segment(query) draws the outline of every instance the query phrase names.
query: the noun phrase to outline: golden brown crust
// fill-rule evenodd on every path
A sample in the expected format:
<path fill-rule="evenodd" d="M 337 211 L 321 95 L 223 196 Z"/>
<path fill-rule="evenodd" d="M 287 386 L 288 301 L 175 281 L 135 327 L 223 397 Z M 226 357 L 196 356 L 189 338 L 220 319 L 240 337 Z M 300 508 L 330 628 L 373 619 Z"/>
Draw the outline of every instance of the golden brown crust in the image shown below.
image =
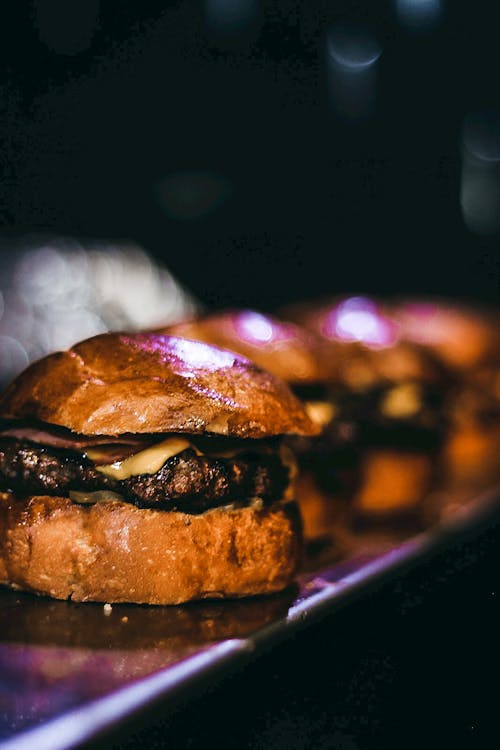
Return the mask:
<path fill-rule="evenodd" d="M 306 414 L 301 403 L 291 392 L 285 383 L 238 355 L 203 343 L 157 334 L 118 334 L 108 333 L 85 340 L 68 351 L 52 354 L 32 365 L 13 382 L 0 400 L 0 417 L 34 419 L 68 428 L 74 432 L 87 435 L 117 435 L 125 433 L 185 432 L 193 434 L 213 433 L 245 438 L 260 438 L 281 434 L 316 434 L 318 430 Z"/>
<path fill-rule="evenodd" d="M 432 355 L 416 345 L 405 342 L 398 342 L 390 347 L 372 350 L 357 344 L 337 344 L 338 347 L 349 347 L 349 354 L 340 361 L 338 369 L 338 379 L 344 385 L 355 390 L 361 390 L 383 384 L 395 384 L 407 381 L 415 381 L 423 384 L 436 385 L 446 380 L 446 373 Z"/>
<path fill-rule="evenodd" d="M 498 308 L 483 308 L 476 305 L 465 305 L 443 298 L 407 298 L 392 303 L 388 310 L 400 327 L 401 337 L 405 340 L 418 343 L 431 351 L 450 368 L 464 373 L 472 370 L 475 366 L 497 360 L 500 341 Z"/>
<path fill-rule="evenodd" d="M 300 559 L 301 546 L 300 519 L 295 503 L 277 503 L 266 508 L 250 507 L 234 510 L 216 509 L 200 515 L 140 509 L 123 502 L 100 503 L 92 506 L 80 506 L 63 497 L 36 496 L 20 499 L 5 494 L 0 496 L 0 583 L 61 599 L 71 599 L 79 601 L 126 602 L 157 604 L 176 604 L 197 599 L 250 596 L 282 590 L 293 581 Z"/>
<path fill-rule="evenodd" d="M 380 301 L 370 298 L 365 300 L 367 315 L 373 316 L 373 321 L 378 321 L 367 340 L 350 338 L 353 331 L 346 337 L 338 330 L 340 306 L 350 298 L 335 297 L 328 300 L 299 303 L 284 309 L 292 320 L 323 340 L 326 351 L 330 353 L 334 381 L 339 385 L 356 390 L 362 390 L 383 383 L 395 383 L 407 380 L 413 380 L 424 383 L 437 384 L 447 379 L 448 372 L 439 361 L 419 344 L 402 339 L 400 326 Z"/>
<path fill-rule="evenodd" d="M 260 366 L 287 382 L 294 384 L 311 383 L 321 383 L 329 379 L 332 372 L 331 357 L 326 355 L 324 344 L 319 337 L 295 324 L 251 310 L 231 310 L 180 323 L 163 329 L 165 333 L 197 340 L 232 350 L 250 359 Z"/>

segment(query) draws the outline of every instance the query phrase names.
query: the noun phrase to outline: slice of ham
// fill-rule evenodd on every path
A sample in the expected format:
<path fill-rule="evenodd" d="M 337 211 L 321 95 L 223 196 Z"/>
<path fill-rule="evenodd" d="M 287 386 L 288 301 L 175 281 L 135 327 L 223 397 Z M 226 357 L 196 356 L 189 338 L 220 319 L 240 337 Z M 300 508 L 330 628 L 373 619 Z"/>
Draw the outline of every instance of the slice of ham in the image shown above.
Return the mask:
<path fill-rule="evenodd" d="M 94 461 L 102 461 L 106 463 L 111 463 L 125 458 L 142 450 L 162 437 L 152 435 L 144 436 L 129 435 L 113 436 L 88 436 L 75 434 L 56 428 L 12 425 L 0 431 L 0 437 L 7 437 L 40 445 L 61 449 L 66 449 L 84 453 L 86 448 L 92 448 L 93 455 L 99 453 L 99 458 L 94 457 Z"/>

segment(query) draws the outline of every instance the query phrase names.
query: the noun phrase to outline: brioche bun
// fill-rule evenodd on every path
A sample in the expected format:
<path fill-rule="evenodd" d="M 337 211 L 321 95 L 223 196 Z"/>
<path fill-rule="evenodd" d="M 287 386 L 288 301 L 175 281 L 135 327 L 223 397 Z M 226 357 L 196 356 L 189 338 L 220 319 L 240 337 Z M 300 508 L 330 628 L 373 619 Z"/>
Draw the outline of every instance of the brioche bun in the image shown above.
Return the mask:
<path fill-rule="evenodd" d="M 292 582 L 300 561 L 300 519 L 295 502 L 277 503 L 267 507 L 249 506 L 237 509 L 216 508 L 200 515 L 137 508 L 125 502 L 113 501 L 87 506 L 76 505 L 69 498 L 45 496 L 20 498 L 4 493 L 0 498 L 0 583 L 60 599 L 83 601 L 176 604 L 196 599 L 239 597 L 280 591 Z"/>
<path fill-rule="evenodd" d="M 313 435 L 319 431 L 285 383 L 243 357 L 217 347 L 181 338 L 156 334 L 121 334 L 107 333 L 85 340 L 68 350 L 50 355 L 33 364 L 14 381 L 0 400 L 0 419 L 32 419 L 64 427 L 81 434 L 114 436 L 126 433 L 209 433 L 241 438 L 262 438 L 285 434 Z"/>
<path fill-rule="evenodd" d="M 321 339 L 336 364 L 333 379 L 338 386 L 356 390 L 362 390 L 384 383 L 395 383 L 407 380 L 414 380 L 422 383 L 433 384 L 441 382 L 449 376 L 447 370 L 435 356 L 417 343 L 404 338 L 400 324 L 383 304 L 374 298 L 357 297 L 347 298 L 336 297 L 321 302 L 299 303 L 285 310 L 291 319 Z"/>
<path fill-rule="evenodd" d="M 252 310 L 228 310 L 177 324 L 164 329 L 165 333 L 181 336 L 230 349 L 246 357 L 283 380 L 294 385 L 325 382 L 330 378 L 332 369 L 331 360 L 321 339 L 298 325 Z"/>

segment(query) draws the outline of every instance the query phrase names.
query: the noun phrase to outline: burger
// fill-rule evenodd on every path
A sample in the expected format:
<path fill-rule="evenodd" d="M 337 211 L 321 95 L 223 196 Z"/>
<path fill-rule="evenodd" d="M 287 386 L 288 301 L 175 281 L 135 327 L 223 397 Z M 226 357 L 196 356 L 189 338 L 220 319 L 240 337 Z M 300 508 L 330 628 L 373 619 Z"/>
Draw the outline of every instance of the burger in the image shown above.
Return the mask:
<path fill-rule="evenodd" d="M 339 411 L 332 394 L 332 386 L 338 364 L 329 344 L 320 336 L 293 322 L 254 310 L 244 309 L 213 312 L 202 317 L 175 324 L 163 330 L 170 333 L 222 346 L 246 356 L 275 375 L 285 380 L 296 395 L 303 401 L 306 411 L 320 429 L 318 436 L 288 436 L 287 442 L 297 456 L 299 468 L 296 484 L 296 495 L 302 514 L 306 541 L 329 537 L 333 531 L 338 539 L 337 525 L 342 522 L 345 498 L 352 490 L 356 475 L 356 442 L 351 423 L 339 418 Z"/>
<path fill-rule="evenodd" d="M 434 480 L 437 455 L 441 449 L 447 430 L 446 398 L 453 379 L 446 365 L 429 350 L 402 337 L 400 326 L 378 301 L 367 297 L 353 296 L 295 305 L 285 311 L 290 317 L 329 344 L 336 366 L 331 385 L 331 391 L 340 420 L 350 424 L 357 437 L 359 456 L 358 482 L 352 497 L 351 510 L 356 521 L 385 521 L 412 517 L 417 519 L 425 505 L 423 501 Z"/>
<path fill-rule="evenodd" d="M 103 334 L 79 343 L 67 351 L 52 354 L 30 366 L 9 387 L 0 399 L 0 583 L 56 598 L 86 601 L 174 604 L 197 599 L 248 596 L 282 590 L 293 581 L 300 561 L 301 547 L 300 518 L 293 497 L 294 462 L 283 444 L 283 435 L 315 435 L 317 429 L 287 385 L 244 358 L 223 349 L 176 337 L 153 334 Z"/>
<path fill-rule="evenodd" d="M 493 306 L 465 305 L 444 298 L 395 300 L 390 307 L 390 313 L 400 326 L 402 339 L 411 342 L 417 342 L 447 365 L 455 377 L 446 397 L 445 406 L 449 428 L 443 452 L 443 467 L 447 479 L 464 487 L 470 486 L 473 491 L 480 491 L 482 482 L 497 481 L 499 467 L 496 447 L 500 436 L 500 401 L 499 310 Z"/>

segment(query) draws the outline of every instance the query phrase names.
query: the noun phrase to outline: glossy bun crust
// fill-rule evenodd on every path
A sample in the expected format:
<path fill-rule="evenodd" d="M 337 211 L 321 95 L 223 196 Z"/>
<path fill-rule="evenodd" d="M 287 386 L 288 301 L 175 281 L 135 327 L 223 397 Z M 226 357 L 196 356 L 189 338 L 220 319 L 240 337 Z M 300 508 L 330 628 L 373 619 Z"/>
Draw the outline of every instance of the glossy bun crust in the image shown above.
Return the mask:
<path fill-rule="evenodd" d="M 115 501 L 87 506 L 77 505 L 67 498 L 38 496 L 19 499 L 5 493 L 0 496 L 0 583 L 55 598 L 82 601 L 176 604 L 198 599 L 239 597 L 275 592 L 283 589 L 292 582 L 300 561 L 300 520 L 295 503 L 277 503 L 268 507 L 249 507 L 233 510 L 219 508 L 200 515 L 140 509 L 129 504 Z"/>
<path fill-rule="evenodd" d="M 260 366 L 291 384 L 321 383 L 329 380 L 333 371 L 330 353 L 320 338 L 298 325 L 250 310 L 234 310 L 217 313 L 171 326 L 164 332 L 201 341 L 232 350 L 250 359 Z"/>
<path fill-rule="evenodd" d="M 243 357 L 207 344 L 159 334 L 121 334 L 109 333 L 88 339 L 63 352 L 52 354 L 33 364 L 12 383 L 0 400 L 0 418 L 33 419 L 61 426 L 84 435 L 119 435 L 125 433 L 157 433 L 180 432 L 194 434 L 211 433 L 243 438 L 261 438 L 282 434 L 314 434 L 318 431 L 286 384 Z"/>

